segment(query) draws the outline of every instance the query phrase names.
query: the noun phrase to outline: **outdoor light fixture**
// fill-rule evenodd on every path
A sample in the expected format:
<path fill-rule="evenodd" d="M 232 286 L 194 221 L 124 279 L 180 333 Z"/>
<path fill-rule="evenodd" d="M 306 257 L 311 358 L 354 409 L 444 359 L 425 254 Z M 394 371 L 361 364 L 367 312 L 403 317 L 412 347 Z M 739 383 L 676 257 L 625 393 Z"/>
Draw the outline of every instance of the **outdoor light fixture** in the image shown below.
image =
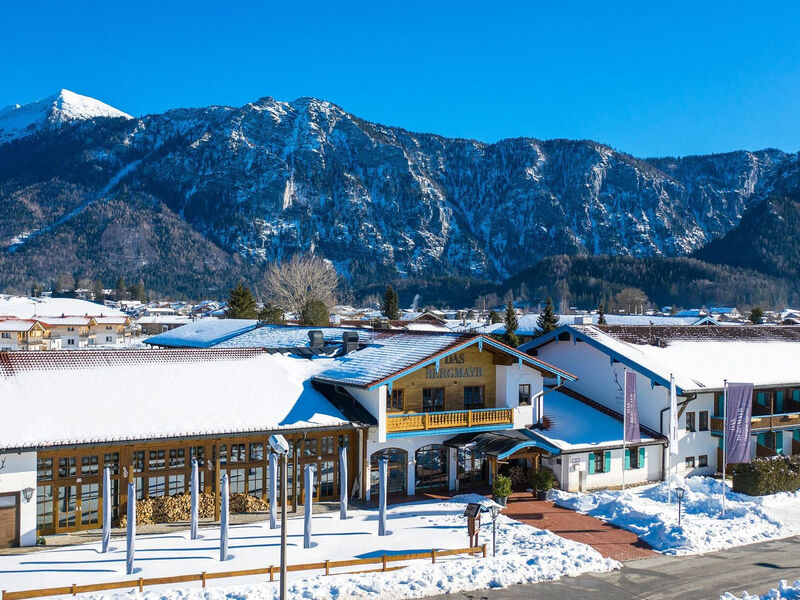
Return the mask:
<path fill-rule="evenodd" d="M 681 527 L 681 511 L 682 499 L 685 492 L 685 488 L 679 487 L 674 490 L 678 499 L 678 526 Z"/>
<path fill-rule="evenodd" d="M 286 560 L 287 538 L 287 517 L 286 513 L 287 495 L 287 461 L 289 450 L 289 445 L 286 439 L 281 435 L 270 435 L 269 442 L 271 448 L 274 453 L 280 456 L 281 462 L 281 540 L 280 563 L 280 600 L 286 600 L 287 594 L 287 586 L 286 575 L 287 571 Z"/>
<path fill-rule="evenodd" d="M 34 489 L 30 487 L 27 487 L 22 490 L 22 494 L 25 501 L 27 504 L 31 500 L 33 495 Z"/>
<path fill-rule="evenodd" d="M 493 523 L 493 537 L 492 535 L 493 543 L 493 557 L 496 556 L 496 521 L 501 509 L 500 505 L 493 504 L 490 509 L 492 519 Z"/>

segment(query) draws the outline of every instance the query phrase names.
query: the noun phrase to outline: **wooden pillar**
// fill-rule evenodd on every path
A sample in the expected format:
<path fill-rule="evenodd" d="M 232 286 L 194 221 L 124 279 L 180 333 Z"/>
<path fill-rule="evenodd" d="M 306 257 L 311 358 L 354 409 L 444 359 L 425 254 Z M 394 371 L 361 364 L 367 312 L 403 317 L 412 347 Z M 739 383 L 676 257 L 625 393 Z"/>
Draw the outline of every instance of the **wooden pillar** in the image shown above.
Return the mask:
<path fill-rule="evenodd" d="M 299 440 L 295 440 L 294 450 L 292 476 L 292 484 L 291 488 L 292 492 L 292 512 L 297 512 L 298 502 L 298 480 L 302 480 L 302 478 L 298 476 L 300 446 L 299 445 Z"/>
<path fill-rule="evenodd" d="M 217 443 L 215 447 L 215 466 L 213 474 L 214 480 L 215 501 L 214 508 L 214 521 L 220 521 L 221 503 L 221 489 L 220 485 L 221 475 L 221 463 L 220 452 L 221 444 Z"/>

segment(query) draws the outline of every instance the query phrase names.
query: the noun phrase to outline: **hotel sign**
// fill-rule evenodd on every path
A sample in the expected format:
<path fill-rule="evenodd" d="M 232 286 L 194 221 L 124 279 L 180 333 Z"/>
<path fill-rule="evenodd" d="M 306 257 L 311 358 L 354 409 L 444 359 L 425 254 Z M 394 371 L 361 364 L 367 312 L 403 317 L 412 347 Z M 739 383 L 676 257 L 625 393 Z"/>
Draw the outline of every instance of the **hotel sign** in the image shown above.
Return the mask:
<path fill-rule="evenodd" d="M 445 357 L 444 362 L 444 366 L 440 366 L 438 370 L 434 367 L 430 367 L 426 368 L 426 379 L 447 379 L 470 378 L 483 377 L 482 367 L 460 366 L 465 363 L 465 357 L 463 353 L 457 353 Z"/>

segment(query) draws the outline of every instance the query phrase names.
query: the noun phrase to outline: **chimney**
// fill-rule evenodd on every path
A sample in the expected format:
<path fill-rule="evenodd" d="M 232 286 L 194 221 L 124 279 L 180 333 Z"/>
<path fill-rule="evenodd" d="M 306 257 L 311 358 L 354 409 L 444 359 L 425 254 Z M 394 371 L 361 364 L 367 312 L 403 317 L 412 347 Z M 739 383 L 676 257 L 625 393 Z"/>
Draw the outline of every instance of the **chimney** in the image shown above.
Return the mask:
<path fill-rule="evenodd" d="M 323 332 L 320 330 L 308 330 L 309 346 L 314 348 L 318 348 L 324 346 Z"/>
<path fill-rule="evenodd" d="M 358 332 L 354 331 L 345 331 L 342 335 L 343 346 L 342 347 L 342 353 L 347 354 L 358 349 L 359 345 L 359 337 Z"/>

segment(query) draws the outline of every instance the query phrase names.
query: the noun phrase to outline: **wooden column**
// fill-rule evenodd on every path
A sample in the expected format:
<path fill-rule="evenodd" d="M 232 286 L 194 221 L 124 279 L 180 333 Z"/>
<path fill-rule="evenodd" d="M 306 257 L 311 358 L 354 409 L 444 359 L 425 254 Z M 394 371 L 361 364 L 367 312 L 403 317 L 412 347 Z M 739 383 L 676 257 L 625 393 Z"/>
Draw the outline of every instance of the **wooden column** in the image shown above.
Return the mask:
<path fill-rule="evenodd" d="M 214 520 L 218 522 L 220 519 L 221 505 L 220 507 L 221 495 L 221 489 L 220 485 L 221 475 L 221 469 L 220 450 L 221 444 L 217 443 L 215 447 L 215 466 L 213 474 L 214 480 L 215 501 L 214 508 Z"/>

